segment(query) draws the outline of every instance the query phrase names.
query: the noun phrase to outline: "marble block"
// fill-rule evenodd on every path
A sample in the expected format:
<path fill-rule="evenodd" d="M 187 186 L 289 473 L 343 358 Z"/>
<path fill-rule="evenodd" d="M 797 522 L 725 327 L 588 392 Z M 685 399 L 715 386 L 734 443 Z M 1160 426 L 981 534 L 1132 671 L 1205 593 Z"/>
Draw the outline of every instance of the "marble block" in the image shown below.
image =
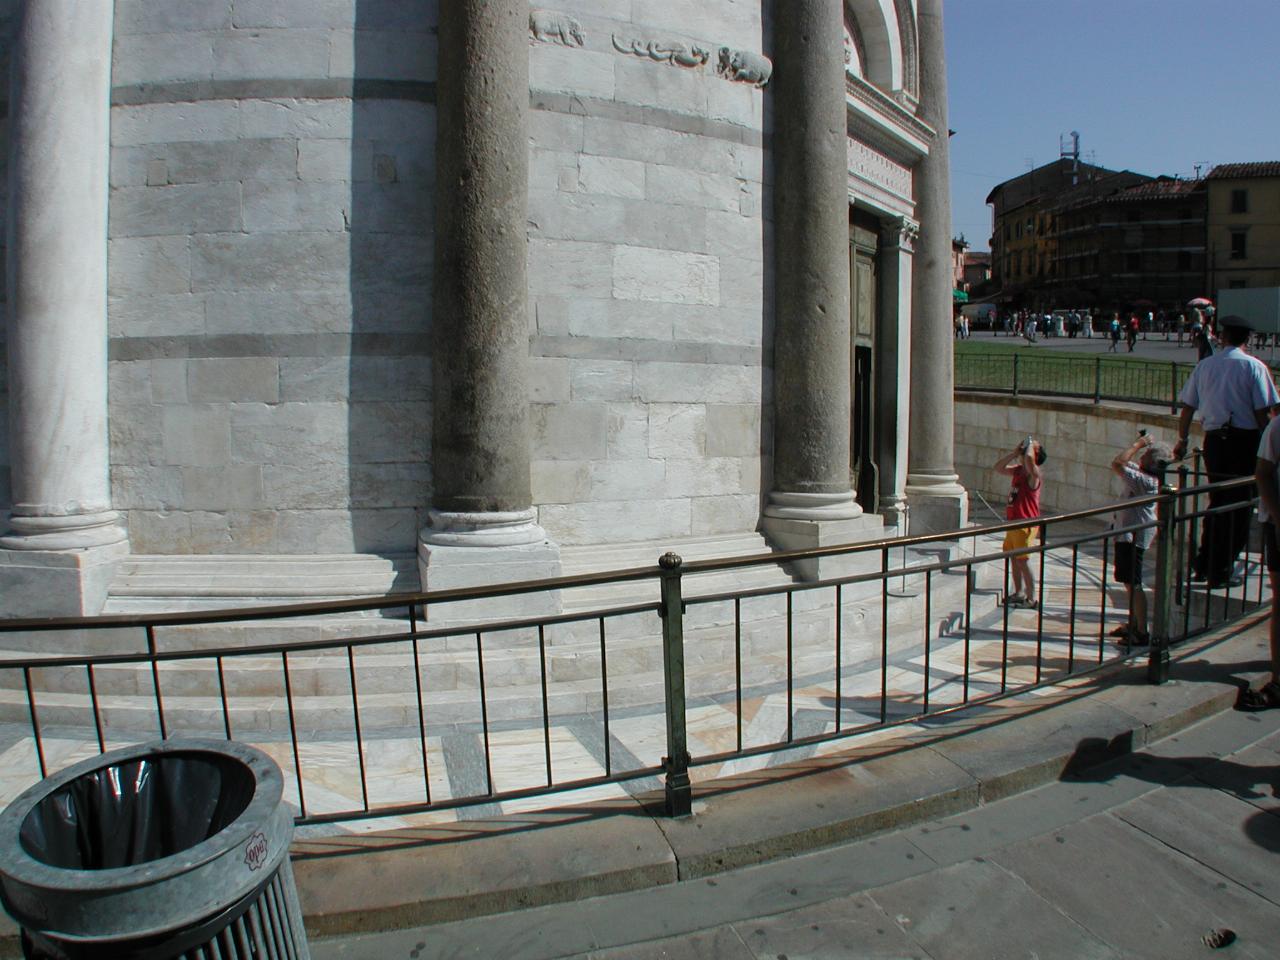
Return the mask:
<path fill-rule="evenodd" d="M 119 564 L 131 552 L 127 541 L 100 546 L 70 550 L 18 550 L 0 549 L 0 618 L 23 618 L 75 616 L 92 616 L 101 613 L 111 583 Z"/>
<path fill-rule="evenodd" d="M 772 544 L 783 550 L 804 550 L 841 545 L 883 538 L 892 534 L 892 529 L 886 529 L 880 516 L 873 514 L 864 514 L 850 519 L 810 520 L 787 518 L 765 515 L 761 521 L 761 529 Z M 798 560 L 789 564 L 794 573 L 803 580 L 810 581 L 867 573 L 880 567 L 880 554 L 876 553 L 844 554 Z"/>
<path fill-rule="evenodd" d="M 504 584 L 520 581 L 547 579 L 561 576 L 560 548 L 553 540 L 545 539 L 538 542 L 525 544 L 472 546 L 443 545 L 420 541 L 418 549 L 418 564 L 422 589 L 427 592 Z M 561 598 L 558 589 L 536 592 L 428 605 L 426 618 L 432 626 L 518 618 L 550 616 L 561 613 Z"/>

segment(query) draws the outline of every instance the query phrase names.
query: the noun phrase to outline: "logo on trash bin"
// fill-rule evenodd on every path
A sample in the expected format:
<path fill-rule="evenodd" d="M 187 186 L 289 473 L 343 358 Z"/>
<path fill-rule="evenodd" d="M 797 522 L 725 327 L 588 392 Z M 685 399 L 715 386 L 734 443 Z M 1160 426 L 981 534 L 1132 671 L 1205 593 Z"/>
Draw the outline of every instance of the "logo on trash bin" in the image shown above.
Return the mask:
<path fill-rule="evenodd" d="M 257 832 L 250 837 L 245 850 L 244 861 L 252 872 L 263 867 L 266 862 L 268 853 L 268 840 L 262 832 Z"/>

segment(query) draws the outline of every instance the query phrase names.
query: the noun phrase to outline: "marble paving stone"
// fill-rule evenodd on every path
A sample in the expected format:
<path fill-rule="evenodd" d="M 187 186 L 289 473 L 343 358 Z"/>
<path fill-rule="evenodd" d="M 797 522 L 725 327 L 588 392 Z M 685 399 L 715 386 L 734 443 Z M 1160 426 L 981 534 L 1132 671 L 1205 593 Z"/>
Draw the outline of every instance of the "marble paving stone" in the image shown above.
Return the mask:
<path fill-rule="evenodd" d="M 1031 956 L 1041 960 L 1119 960 L 1124 955 L 1060 912 L 1051 899 L 1045 899 L 1016 876 L 990 862 L 975 860 L 893 884 L 873 892 L 870 899 L 898 929 L 906 933 L 933 960 L 1022 960 Z"/>
<path fill-rule="evenodd" d="M 610 950 L 594 951 L 579 956 L 580 960 L 607 960 L 624 957 L 628 960 L 757 960 L 758 955 L 745 945 L 738 932 L 733 927 L 721 927 L 713 929 L 638 946 L 628 947 L 618 951 Z"/>
<path fill-rule="evenodd" d="M 1280 938 L 1280 908 L 1185 855 L 1141 833 L 1112 815 L 1099 815 L 993 855 L 989 858 L 1066 915 L 1086 924 L 1091 933 L 1112 945 L 1121 957 L 1203 957 L 1205 948 L 1199 939 L 1210 930 L 1224 927 L 1234 930 L 1239 938 L 1230 948 L 1233 956 L 1256 958 L 1273 957 Z"/>
<path fill-rule="evenodd" d="M 767 918 L 735 924 L 733 928 L 748 946 L 753 957 L 821 957 L 825 960 L 930 960 L 930 956 L 889 918 L 868 895 L 858 895 Z"/>
<path fill-rule="evenodd" d="M 1277 870 L 1277 854 L 1280 850 L 1280 816 L 1254 809 L 1247 799 L 1234 797 L 1219 790 L 1199 785 L 1201 781 L 1195 777 L 1178 787 L 1136 800 L 1114 811 L 1115 817 L 1188 856 L 1275 904 L 1280 905 L 1280 874 Z M 1280 786 L 1280 770 L 1274 767 L 1265 774 L 1259 773 L 1265 784 L 1256 796 L 1274 801 L 1273 794 Z M 1223 829 L 1226 824 L 1240 824 L 1239 829 Z M 1247 795 L 1256 792 L 1241 784 Z"/>

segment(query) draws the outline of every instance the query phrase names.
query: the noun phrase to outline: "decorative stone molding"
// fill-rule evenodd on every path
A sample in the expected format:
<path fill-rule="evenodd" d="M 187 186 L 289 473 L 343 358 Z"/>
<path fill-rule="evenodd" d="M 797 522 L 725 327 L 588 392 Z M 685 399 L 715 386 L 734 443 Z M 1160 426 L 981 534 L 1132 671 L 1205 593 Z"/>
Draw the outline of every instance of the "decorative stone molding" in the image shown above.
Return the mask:
<path fill-rule="evenodd" d="M 901 127 L 917 137 L 927 141 L 932 140 L 935 134 L 933 128 L 913 114 L 897 100 L 861 78 L 847 73 L 846 78 L 846 93 L 849 98 L 858 102 L 869 108 L 890 122 Z"/>
<path fill-rule="evenodd" d="M 559 44 L 568 47 L 583 47 L 585 43 L 585 35 L 579 21 L 563 13 L 542 9 L 531 9 L 529 16 L 529 31 L 531 40 L 538 42 Z"/>
<path fill-rule="evenodd" d="M 763 55 L 750 51 L 721 47 L 718 54 L 717 74 L 723 78 L 735 82 L 749 83 L 758 88 L 765 86 L 771 78 L 773 66 L 771 61 Z"/>
<path fill-rule="evenodd" d="M 695 68 L 706 64 L 710 57 L 710 50 L 696 45 L 688 45 L 679 41 L 645 40 L 637 38 L 621 38 L 614 33 L 612 40 L 614 48 L 619 52 L 685 67 Z"/>

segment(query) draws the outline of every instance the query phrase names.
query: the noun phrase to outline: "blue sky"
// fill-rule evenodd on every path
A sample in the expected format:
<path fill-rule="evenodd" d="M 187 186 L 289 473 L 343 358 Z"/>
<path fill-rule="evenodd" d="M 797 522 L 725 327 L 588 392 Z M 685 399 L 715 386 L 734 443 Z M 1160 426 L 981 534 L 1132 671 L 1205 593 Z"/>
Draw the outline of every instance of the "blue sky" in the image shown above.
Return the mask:
<path fill-rule="evenodd" d="M 954 234 L 964 234 L 975 250 L 987 249 L 991 220 L 985 197 L 996 184 L 1059 157 L 1059 136 L 1080 131 L 1082 159 L 1115 169 L 1191 177 L 1196 163 L 1205 171 L 1216 162 L 1280 161 L 1280 0 L 945 0 L 949 94 Z"/>

